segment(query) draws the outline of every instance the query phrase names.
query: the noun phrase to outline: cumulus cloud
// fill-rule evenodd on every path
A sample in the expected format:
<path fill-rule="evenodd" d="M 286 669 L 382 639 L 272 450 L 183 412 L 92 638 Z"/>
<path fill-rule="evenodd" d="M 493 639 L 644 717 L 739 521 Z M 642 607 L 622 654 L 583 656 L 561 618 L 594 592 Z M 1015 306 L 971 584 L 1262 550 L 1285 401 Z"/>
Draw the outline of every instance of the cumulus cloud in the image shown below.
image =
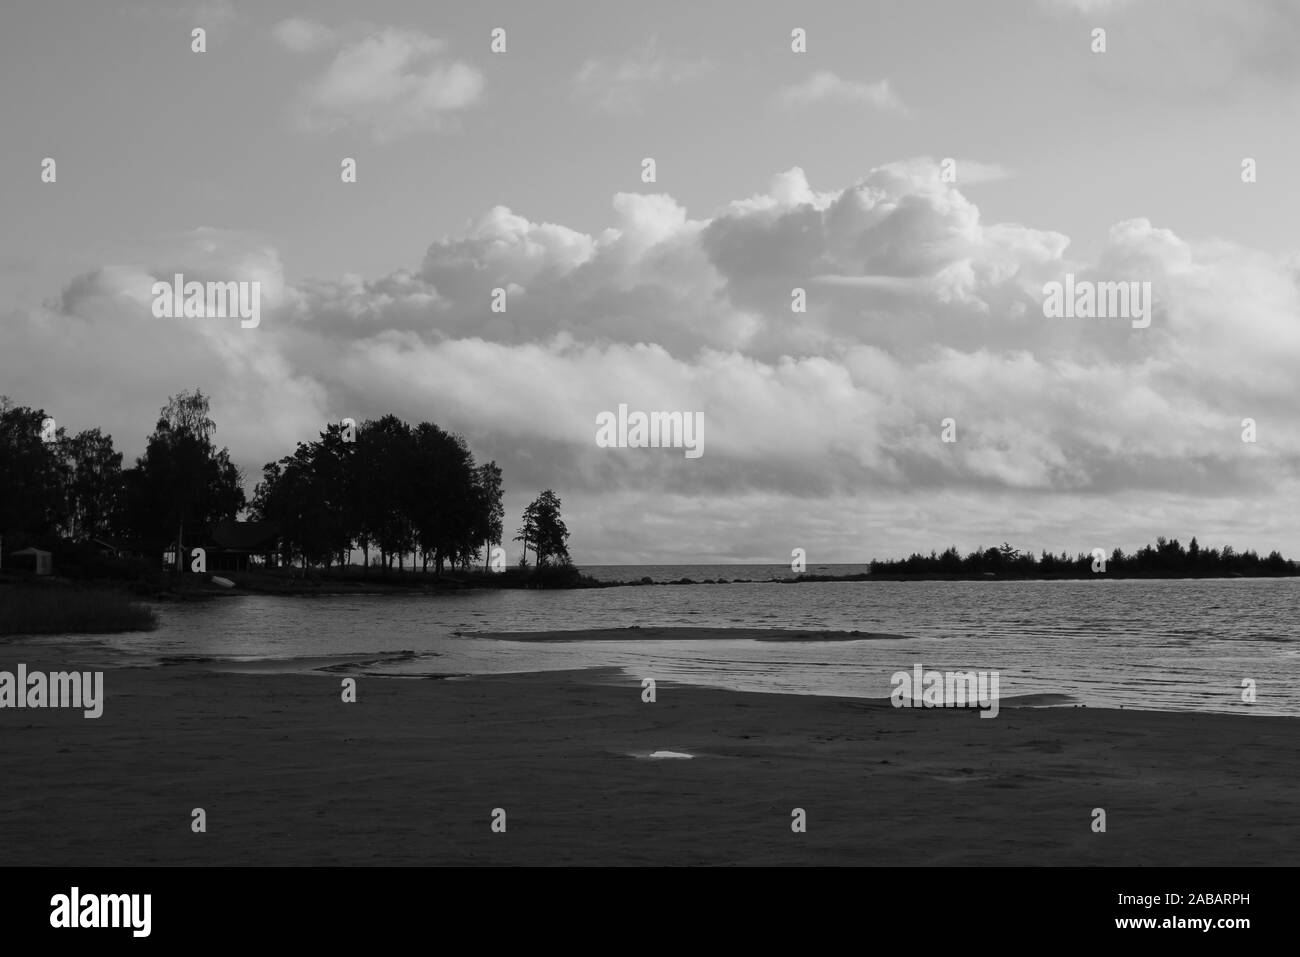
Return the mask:
<path fill-rule="evenodd" d="M 784 108 L 801 108 L 823 103 L 870 107 L 889 112 L 907 112 L 906 108 L 900 98 L 896 95 L 887 78 L 870 83 L 842 79 L 831 71 L 821 70 L 811 74 L 807 79 L 779 90 L 775 101 Z"/>
<path fill-rule="evenodd" d="M 1300 367 L 1300 262 L 1225 243 L 1194 243 L 1142 218 L 1117 223 L 1094 261 L 1074 261 L 1062 233 L 1018 224 L 989 222 L 929 157 L 876 168 L 847 187 L 816 189 L 799 168 L 775 176 L 769 189 L 698 218 L 664 194 L 617 194 L 607 228 L 589 233 L 496 206 L 456 235 L 433 241 L 419 266 L 374 279 L 287 280 L 274 249 L 259 238 L 204 229 L 173 243 L 154 262 L 111 266 L 71 279 L 61 298 L 0 325 L 0 372 L 10 393 L 130 436 L 146 429 L 166 395 L 198 384 L 214 394 L 222 434 L 250 473 L 343 415 L 430 418 L 466 434 L 477 454 L 503 463 L 513 496 L 548 486 L 562 492 L 576 540 L 589 561 L 668 555 L 751 559 L 774 555 L 771 536 L 819 535 L 838 559 L 861 553 L 855 522 L 871 525 L 878 554 L 955 539 L 966 548 L 1022 528 L 1033 543 L 1082 550 L 1094 545 L 1044 537 L 1087 526 L 1100 540 L 1129 546 L 1176 528 L 1218 533 L 1205 514 L 1240 523 L 1231 539 L 1273 548 L 1300 461 L 1300 425 L 1294 418 L 1294 370 Z M 156 320 L 149 314 L 148 285 L 174 270 L 204 278 L 259 278 L 267 284 L 262 325 L 254 331 L 211 320 Z M 1043 285 L 1067 274 L 1100 281 L 1149 281 L 1156 301 L 1152 326 L 1135 330 L 1124 320 L 1048 320 L 1042 315 Z M 605 450 L 594 445 L 596 416 L 623 403 L 641 410 L 703 412 L 705 455 L 695 460 L 668 449 Z M 109 403 L 87 389 L 49 383 L 119 382 Z M 1261 442 L 1241 443 L 1241 419 L 1258 421 Z M 956 419 L 958 442 L 939 442 L 943 419 Z M 491 309 L 494 287 L 508 290 L 506 312 Z M 806 292 L 807 312 L 790 309 L 795 288 Z M 43 356 L 39 376 L 19 356 Z"/>
<path fill-rule="evenodd" d="M 130 456 L 139 454 L 167 396 L 198 386 L 213 397 L 219 426 L 218 441 L 229 445 L 253 478 L 269 452 L 274 459 L 320 429 L 329 408 L 326 389 L 303 364 L 304 354 L 283 338 L 258 336 L 261 329 L 242 329 L 238 318 L 157 319 L 152 315 L 153 284 L 181 273 L 186 281 L 259 281 L 263 326 L 276 326 L 288 293 L 278 252 L 255 236 L 232 231 L 204 228 L 168 238 L 166 251 L 150 262 L 109 265 L 72 278 L 59 297 L 39 309 L 17 311 L 0 318 L 0 377 L 6 393 L 27 404 L 43 406 L 71 431 L 101 425 Z"/>

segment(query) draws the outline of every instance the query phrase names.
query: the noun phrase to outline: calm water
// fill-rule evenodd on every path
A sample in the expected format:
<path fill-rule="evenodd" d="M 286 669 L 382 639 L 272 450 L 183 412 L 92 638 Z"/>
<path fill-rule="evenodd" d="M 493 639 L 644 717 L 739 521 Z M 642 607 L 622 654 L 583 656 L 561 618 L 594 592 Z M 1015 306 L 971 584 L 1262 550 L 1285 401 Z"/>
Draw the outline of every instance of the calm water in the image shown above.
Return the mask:
<path fill-rule="evenodd" d="M 572 591 L 476 591 L 448 596 L 297 598 L 246 596 L 162 608 L 159 631 L 105 638 L 113 648 L 147 663 L 166 655 L 214 659 L 224 667 L 298 669 L 320 666 L 323 656 L 349 656 L 360 670 L 400 675 L 482 673 L 615 666 L 629 675 L 750 690 L 882 698 L 890 693 L 890 675 L 919 663 L 928 669 L 999 670 L 1002 696 L 1060 694 L 1088 706 L 1300 715 L 1300 581 L 1293 579 L 1213 581 L 891 582 L 661 586 Z M 798 643 L 711 641 L 531 643 L 480 639 L 468 634 L 482 631 L 567 629 L 632 625 L 762 626 L 776 628 L 857 629 L 910 636 L 904 640 Z M 1248 677 L 1257 683 L 1257 703 L 1241 703 L 1241 682 Z M 670 577 L 717 578 L 672 565 Z M 727 577 L 761 577 L 732 568 Z"/>

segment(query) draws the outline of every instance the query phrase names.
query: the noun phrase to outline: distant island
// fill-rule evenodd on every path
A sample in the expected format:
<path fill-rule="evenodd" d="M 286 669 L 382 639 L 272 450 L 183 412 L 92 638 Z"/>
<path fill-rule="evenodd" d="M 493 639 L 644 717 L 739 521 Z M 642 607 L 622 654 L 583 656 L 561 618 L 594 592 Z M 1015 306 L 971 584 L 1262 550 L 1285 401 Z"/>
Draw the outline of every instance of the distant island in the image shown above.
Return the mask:
<path fill-rule="evenodd" d="M 1150 544 L 1128 555 L 1117 547 L 1107 553 L 1100 549 L 1070 557 L 1066 552 L 1056 556 L 1044 550 L 1036 557 L 1031 550 L 1023 552 L 1005 543 L 1001 547 L 974 550 L 963 557 L 956 548 L 951 546 L 941 553 L 914 553 L 906 559 L 870 562 L 871 576 L 879 578 L 1010 578 L 1033 579 L 1072 578 L 1184 578 L 1283 577 L 1300 575 L 1300 564 L 1284 558 L 1276 549 L 1263 558 L 1252 550 L 1237 552 L 1230 544 L 1221 548 L 1203 548 L 1194 536 L 1186 547 L 1179 540 L 1159 536 L 1154 546 Z"/>
<path fill-rule="evenodd" d="M 869 561 L 869 571 L 838 575 L 794 573 L 779 578 L 759 579 L 748 578 L 695 580 L 688 578 L 657 582 L 647 577 L 636 581 L 602 582 L 602 586 L 724 584 L 770 582 L 785 584 L 820 582 L 851 582 L 875 580 L 1041 580 L 1099 578 L 1147 578 L 1151 579 L 1292 577 L 1300 574 L 1300 563 L 1285 558 L 1275 550 L 1263 558 L 1251 549 L 1239 553 L 1232 546 L 1204 549 L 1194 536 L 1186 547 L 1177 540 L 1159 536 L 1154 546 L 1149 544 L 1129 555 L 1117 547 L 1108 554 L 1104 552 L 1053 555 L 1045 550 L 1038 556 L 1005 543 L 997 548 L 978 548 L 963 556 L 954 545 L 942 552 L 914 553 L 906 559 Z"/>

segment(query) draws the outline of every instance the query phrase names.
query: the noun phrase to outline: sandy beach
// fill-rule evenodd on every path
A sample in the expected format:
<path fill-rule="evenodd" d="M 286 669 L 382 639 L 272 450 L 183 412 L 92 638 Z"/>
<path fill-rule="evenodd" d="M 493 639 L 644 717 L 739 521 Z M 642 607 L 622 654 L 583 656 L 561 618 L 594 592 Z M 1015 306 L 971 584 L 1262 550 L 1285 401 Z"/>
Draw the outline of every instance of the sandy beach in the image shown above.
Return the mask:
<path fill-rule="evenodd" d="M 87 721 L 78 710 L 0 709 L 0 856 L 7 865 L 560 865 L 565 864 L 772 865 L 1285 865 L 1300 853 L 1300 774 L 1294 765 L 1297 719 L 1076 708 L 1019 708 L 1007 701 L 995 720 L 981 720 L 976 711 L 893 709 L 886 701 L 742 693 L 659 683 L 655 703 L 643 703 L 640 677 L 604 670 L 447 679 L 357 678 L 357 703 L 342 703 L 340 674 L 235 674 L 192 663 L 150 668 L 106 667 L 104 716 Z M 91 645 L 0 644 L 0 668 L 103 669 L 112 659 Z M 206 810 L 207 832 L 191 832 L 191 810 Z M 1092 832 L 1093 808 L 1106 809 L 1106 833 Z M 790 830 L 794 808 L 806 811 L 807 833 Z M 506 811 L 506 833 L 491 831 L 493 808 Z M 691 760 L 644 758 L 657 750 L 688 753 Z"/>

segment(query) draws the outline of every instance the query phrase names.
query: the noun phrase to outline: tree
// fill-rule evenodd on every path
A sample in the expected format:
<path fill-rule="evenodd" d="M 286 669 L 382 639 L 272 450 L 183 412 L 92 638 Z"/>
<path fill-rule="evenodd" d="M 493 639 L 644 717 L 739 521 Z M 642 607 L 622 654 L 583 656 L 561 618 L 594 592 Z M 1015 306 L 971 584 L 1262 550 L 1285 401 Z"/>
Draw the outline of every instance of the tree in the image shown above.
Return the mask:
<path fill-rule="evenodd" d="M 321 434 L 319 441 L 312 444 L 311 464 L 314 477 L 320 486 L 323 508 L 324 536 L 328 543 L 327 563 L 337 553 L 340 566 L 344 565 L 357 535 L 358 517 L 352 488 L 356 474 L 354 466 L 355 444 L 346 439 L 344 425 L 329 424 Z"/>
<path fill-rule="evenodd" d="M 485 544 L 484 562 L 486 572 L 490 559 L 491 547 L 502 542 L 504 513 L 503 500 L 502 469 L 493 461 L 479 467 L 476 474 L 476 486 L 479 496 L 479 512 L 480 524 L 477 532 Z"/>
<path fill-rule="evenodd" d="M 537 516 L 538 502 L 535 500 L 525 508 L 522 517 L 522 523 L 514 540 L 522 542 L 522 549 L 520 559 L 520 567 L 527 566 L 527 555 L 529 547 L 536 542 L 538 533 Z"/>
<path fill-rule="evenodd" d="M 127 504 L 131 526 L 139 536 L 159 543 L 176 534 L 176 568 L 182 570 L 185 538 L 218 521 L 233 519 L 246 504 L 240 472 L 230 460 L 228 448 L 217 449 L 212 440 L 216 427 L 209 415 L 209 399 L 198 390 L 171 397 L 146 444 L 145 452 L 125 477 Z"/>
<path fill-rule="evenodd" d="M 462 435 L 448 433 L 432 423 L 424 422 L 414 429 L 416 496 L 410 507 L 422 550 L 433 555 L 436 573 L 441 575 L 448 560 L 454 565 L 464 565 L 468 559 L 478 554 L 478 529 L 481 524 L 478 514 L 482 507 L 475 481 L 477 472 L 472 454 Z"/>
<path fill-rule="evenodd" d="M 122 503 L 122 453 L 115 451 L 111 437 L 94 427 L 58 444 L 65 471 L 66 528 L 69 536 L 83 540 L 108 534 L 116 524 Z"/>
<path fill-rule="evenodd" d="M 571 563 L 567 548 L 568 531 L 560 515 L 561 501 L 552 490 L 544 490 L 525 510 L 523 525 L 519 531 L 527 549 L 529 542 L 533 546 L 539 567 L 549 564 L 553 559 L 564 566 Z"/>
<path fill-rule="evenodd" d="M 357 430 L 355 460 L 361 542 L 368 558 L 370 543 L 379 547 L 382 569 L 387 572 L 393 557 L 410 550 L 414 537 L 408 507 L 415 495 L 412 487 L 413 445 L 410 427 L 391 413 L 377 420 L 366 420 Z"/>
<path fill-rule="evenodd" d="M 425 421 L 413 428 L 392 414 L 361 424 L 354 442 L 343 425 L 328 425 L 314 442 L 299 443 L 292 454 L 265 465 L 250 506 L 251 516 L 278 524 L 281 559 L 303 567 L 344 563 L 353 546 L 361 546 L 369 566 L 370 545 L 378 545 L 385 568 L 412 551 L 441 573 L 446 563 L 469 569 L 483 548 L 502 541 L 502 470 L 493 462 L 478 467 L 464 437 Z M 134 466 L 124 471 L 110 436 L 92 428 L 69 439 L 42 411 L 19 406 L 0 396 L 0 532 L 34 544 L 60 535 L 84 538 L 111 532 L 129 534 L 161 551 L 170 541 L 176 544 L 176 568 L 185 567 L 185 543 L 217 522 L 234 519 L 246 504 L 241 477 L 226 448 L 216 448 L 209 399 L 199 390 L 170 397 Z M 534 505 L 540 523 L 530 524 L 529 541 L 543 563 L 568 559 L 558 499 L 548 491 Z"/>
<path fill-rule="evenodd" d="M 47 417 L 44 411 L 15 405 L 6 397 L 0 397 L 0 534 L 19 534 L 32 537 L 51 536 L 67 519 L 65 502 L 66 474 L 56 450 L 64 435 L 60 428 L 50 437 L 44 427 Z"/>
<path fill-rule="evenodd" d="M 363 552 L 368 567 L 371 544 L 379 546 L 383 568 L 412 551 L 427 572 L 430 560 L 440 574 L 448 561 L 464 568 L 477 557 L 485 536 L 492 534 L 493 506 L 495 502 L 497 540 L 500 535 L 500 471 L 495 464 L 479 469 L 464 438 L 425 421 L 413 428 L 392 414 L 361 424 L 355 443 L 345 440 L 342 426 L 329 425 L 316 442 L 300 445 L 294 455 L 265 466 L 253 502 L 254 515 L 279 522 L 284 556 L 313 564 L 340 559 L 356 544 Z"/>
<path fill-rule="evenodd" d="M 321 445 L 299 443 L 295 454 L 263 467 L 263 480 L 256 488 L 251 510 L 256 518 L 275 522 L 280 535 L 282 556 L 290 565 L 295 558 L 299 558 L 305 572 L 307 565 L 323 562 L 328 565 L 336 552 L 336 513 L 328 499 L 328 490 L 317 468 Z"/>

